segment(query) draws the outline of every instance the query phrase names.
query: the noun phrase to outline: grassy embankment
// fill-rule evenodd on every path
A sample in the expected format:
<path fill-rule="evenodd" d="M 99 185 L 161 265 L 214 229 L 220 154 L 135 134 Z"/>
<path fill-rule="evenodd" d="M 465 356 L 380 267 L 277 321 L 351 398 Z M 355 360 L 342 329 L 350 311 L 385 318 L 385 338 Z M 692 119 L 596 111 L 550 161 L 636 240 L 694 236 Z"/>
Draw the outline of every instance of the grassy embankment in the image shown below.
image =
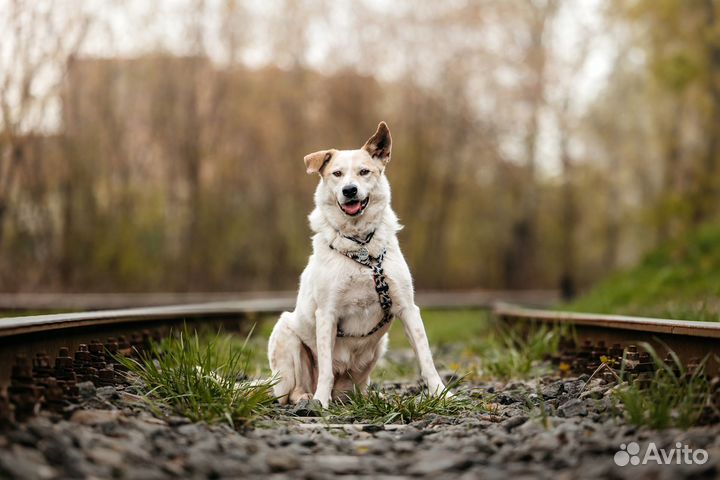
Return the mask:
<path fill-rule="evenodd" d="M 648 254 L 638 266 L 616 273 L 601 282 L 585 295 L 562 308 L 574 311 L 621 314 L 701 321 L 720 321 L 720 225 L 710 225 L 700 229 L 687 237 L 670 243 Z"/>

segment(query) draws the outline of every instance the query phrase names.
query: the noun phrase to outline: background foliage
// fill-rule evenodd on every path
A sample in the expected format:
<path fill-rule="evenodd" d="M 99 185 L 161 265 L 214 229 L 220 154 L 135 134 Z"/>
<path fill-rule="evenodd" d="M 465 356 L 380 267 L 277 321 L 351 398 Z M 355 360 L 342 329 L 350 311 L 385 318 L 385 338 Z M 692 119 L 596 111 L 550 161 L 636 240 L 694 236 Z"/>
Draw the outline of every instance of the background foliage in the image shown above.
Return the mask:
<path fill-rule="evenodd" d="M 491 0 L 460 2 L 286 0 L 256 3 L 248 0 L 163 2 L 59 2 L 2 0 L 0 11 L 0 278 L 2 291 L 260 290 L 293 288 L 310 250 L 307 220 L 316 179 L 303 174 L 302 155 L 320 148 L 359 148 L 381 118 L 389 122 L 395 142 L 389 172 L 396 210 L 406 227 L 400 237 L 419 288 L 496 288 L 561 287 L 569 295 L 617 268 L 636 262 L 647 250 L 682 238 L 702 224 L 716 221 L 720 175 L 720 25 L 714 0 L 602 1 L 583 3 L 555 0 Z"/>

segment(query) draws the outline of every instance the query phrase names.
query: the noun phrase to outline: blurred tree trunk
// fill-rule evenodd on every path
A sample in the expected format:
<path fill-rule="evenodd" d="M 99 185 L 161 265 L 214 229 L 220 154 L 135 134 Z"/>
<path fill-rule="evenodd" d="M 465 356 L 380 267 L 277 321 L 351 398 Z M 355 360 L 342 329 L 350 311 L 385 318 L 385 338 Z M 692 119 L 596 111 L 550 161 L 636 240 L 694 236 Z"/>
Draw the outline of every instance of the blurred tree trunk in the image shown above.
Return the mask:
<path fill-rule="evenodd" d="M 693 224 L 697 225 L 709 219 L 717 213 L 718 193 L 720 182 L 720 142 L 720 42 L 717 37 L 717 9 L 714 0 L 704 0 L 704 12 L 707 35 L 705 42 L 707 69 L 707 88 L 709 96 L 709 101 L 706 107 L 708 111 L 708 128 L 706 132 L 707 146 L 703 161 L 699 173 L 697 191 L 693 204 L 692 219 Z"/>
<path fill-rule="evenodd" d="M 24 159 L 24 149 L 23 138 L 12 133 L 8 128 L 5 133 L 4 149 L 0 146 L 0 250 L 3 245 L 7 214 L 9 209 L 10 197 L 19 169 L 23 163 Z"/>
<path fill-rule="evenodd" d="M 664 159 L 662 183 L 662 189 L 660 197 L 661 201 L 659 206 L 660 210 L 657 221 L 656 230 L 656 245 L 659 246 L 665 243 L 670 237 L 671 232 L 673 201 L 678 192 L 678 175 L 680 171 L 681 149 L 681 127 L 683 119 L 683 104 L 682 99 L 678 102 L 677 113 L 670 119 L 671 123 L 670 130 L 664 140 Z"/>
<path fill-rule="evenodd" d="M 9 64 L 0 64 L 0 126 L 2 138 L 0 142 L 0 249 L 4 248 L 6 222 L 16 184 L 26 161 L 26 143 L 34 132 L 43 130 L 47 113 L 51 111 L 50 101 L 55 98 L 71 60 L 80 49 L 92 20 L 80 9 L 69 13 L 63 10 L 66 6 L 15 0 L 5 3 L 0 25 L 7 48 L 4 58 L 10 60 Z"/>
<path fill-rule="evenodd" d="M 617 263 L 620 234 L 620 190 L 614 177 L 612 172 L 617 172 L 621 167 L 619 158 L 615 155 L 610 155 L 609 174 L 607 180 L 607 190 L 606 197 L 607 199 L 605 217 L 605 227 L 603 259 L 603 267 L 608 271 L 612 271 L 615 267 Z"/>
<path fill-rule="evenodd" d="M 191 68 L 187 80 L 188 84 L 184 99 L 184 107 L 182 111 L 185 117 L 182 121 L 184 129 L 179 139 L 180 145 L 180 150 L 179 154 L 187 190 L 187 218 L 185 224 L 184 240 L 185 264 L 185 274 L 184 289 L 191 290 L 197 284 L 202 268 L 206 256 L 202 248 L 202 241 L 200 220 L 202 209 L 201 165 L 202 155 L 200 140 L 202 124 L 199 118 L 198 105 L 199 78 L 201 67 Z"/>
<path fill-rule="evenodd" d="M 538 232 L 537 220 L 540 198 L 537 182 L 536 161 L 540 132 L 540 115 L 545 102 L 547 56 L 549 47 L 545 42 L 551 20 L 557 10 L 558 2 L 554 0 L 536 3 L 528 0 L 527 6 L 530 10 L 529 39 L 526 58 L 529 71 L 530 82 L 527 88 L 526 100 L 530 111 L 525 133 L 525 155 L 526 167 L 524 189 L 520 202 L 520 212 L 511 229 L 511 240 L 506 256 L 506 286 L 510 288 L 528 288 L 533 285 L 537 268 Z"/>
<path fill-rule="evenodd" d="M 434 283 L 433 287 L 446 288 L 448 270 L 447 266 L 448 258 L 448 237 L 452 234 L 451 223 L 452 208 L 458 194 L 459 180 L 463 174 L 462 160 L 459 154 L 449 154 L 442 177 L 436 202 L 433 202 L 432 209 L 433 214 L 431 221 L 427 223 L 430 227 L 428 234 L 428 240 L 424 257 L 430 271 L 435 273 L 432 277 Z M 465 131 L 458 129 L 452 131 L 457 133 Z M 451 145 L 459 145 L 462 143 L 454 143 Z"/>
<path fill-rule="evenodd" d="M 454 230 L 452 218 L 460 188 L 461 180 L 466 174 L 465 163 L 466 151 L 461 147 L 468 144 L 467 137 L 473 129 L 463 92 L 461 76 L 457 75 L 461 66 L 452 64 L 447 70 L 455 73 L 447 75 L 445 90 L 454 93 L 446 102 L 446 120 L 442 126 L 435 126 L 436 129 L 442 128 L 444 133 L 440 147 L 445 154 L 443 169 L 434 168 L 440 172 L 439 185 L 436 200 L 428 206 L 431 213 L 430 228 L 424 257 L 430 271 L 435 273 L 430 277 L 435 283 L 434 287 L 447 288 L 448 275 L 449 248 L 448 241 Z"/>
<path fill-rule="evenodd" d="M 290 188 L 286 184 L 289 178 L 271 174 L 267 181 L 272 185 L 271 192 L 288 191 L 292 193 L 283 205 L 281 196 L 274 193 L 267 196 L 267 223 L 262 237 L 266 243 L 266 248 L 271 253 L 269 258 L 270 264 L 266 272 L 265 283 L 269 289 L 280 283 L 284 273 L 288 271 L 288 266 L 290 259 L 290 249 L 287 229 L 280 219 L 284 217 L 283 208 L 292 208 L 296 201 L 294 193 L 296 189 L 294 179 Z M 298 161 L 305 153 L 305 121 L 302 110 L 298 107 L 299 99 L 308 92 L 307 72 L 300 64 L 298 58 L 290 74 L 295 91 L 290 93 L 290 98 L 286 98 L 282 109 L 285 117 L 284 122 L 285 152 L 294 152 Z"/>
<path fill-rule="evenodd" d="M 560 244 L 561 248 L 560 259 L 561 263 L 560 292 L 564 300 L 570 300 L 575 297 L 577 291 L 575 238 L 578 221 L 578 217 L 573 177 L 573 167 L 567 143 L 568 132 L 565 128 L 561 128 L 560 150 L 562 186 L 561 240 Z"/>
<path fill-rule="evenodd" d="M 74 257 L 73 253 L 75 249 L 74 241 L 75 239 L 73 234 L 75 229 L 74 200 L 75 196 L 74 185 L 74 180 L 68 177 L 63 180 L 61 187 L 60 194 L 62 204 L 61 209 L 60 253 L 58 263 L 58 273 L 61 286 L 65 287 L 72 284 L 74 269 Z"/>
<path fill-rule="evenodd" d="M 203 155 L 201 141 L 203 123 L 200 117 L 199 93 L 204 84 L 201 80 L 201 76 L 207 76 L 209 66 L 205 57 L 204 22 L 206 18 L 206 0 L 195 0 L 191 5 L 191 15 L 189 19 L 188 34 L 191 40 L 191 50 L 193 57 L 182 88 L 182 114 L 184 118 L 180 119 L 183 128 L 179 140 L 179 154 L 187 192 L 186 204 L 187 212 L 184 234 L 185 269 L 183 287 L 187 290 L 191 290 L 204 281 L 201 277 L 207 254 L 203 249 L 201 218 L 202 208 L 201 164 Z"/>
<path fill-rule="evenodd" d="M 412 161 L 415 167 L 407 170 L 408 185 L 413 187 L 407 188 L 408 194 L 397 197 L 396 203 L 402 202 L 401 211 L 410 212 L 417 212 L 420 220 L 414 227 L 414 242 L 409 242 L 408 248 L 412 264 L 416 265 L 417 274 L 425 278 L 433 278 L 432 271 L 427 265 L 426 258 L 429 247 L 429 238 L 433 227 L 427 219 L 427 209 L 431 201 L 427 199 L 432 192 L 430 185 L 436 165 L 433 164 L 435 147 L 432 136 L 427 134 L 423 124 L 431 107 L 421 103 L 422 96 L 411 78 L 401 80 L 409 86 L 401 91 L 404 97 L 404 104 L 408 106 L 405 130 L 405 139 L 409 154 L 407 159 L 400 159 L 404 161 Z M 400 148 L 394 145 L 395 159 Z M 390 171 L 399 167 L 391 164 L 389 167 Z M 394 142 L 400 141 L 395 135 Z M 399 160 L 393 160 L 394 164 Z"/>

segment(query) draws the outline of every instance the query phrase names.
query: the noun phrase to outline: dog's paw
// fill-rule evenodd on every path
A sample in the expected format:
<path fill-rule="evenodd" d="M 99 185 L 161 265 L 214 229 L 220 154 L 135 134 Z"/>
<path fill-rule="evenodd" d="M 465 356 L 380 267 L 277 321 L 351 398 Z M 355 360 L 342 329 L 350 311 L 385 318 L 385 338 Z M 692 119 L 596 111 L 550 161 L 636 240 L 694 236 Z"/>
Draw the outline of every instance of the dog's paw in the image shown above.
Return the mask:
<path fill-rule="evenodd" d="M 296 404 L 300 403 L 300 402 L 304 401 L 306 402 L 312 400 L 313 397 L 311 393 L 306 393 L 297 397 L 297 399 L 293 402 Z"/>
<path fill-rule="evenodd" d="M 317 401 L 321 404 L 322 408 L 327 409 L 329 406 L 330 399 L 329 396 L 320 396 L 316 394 L 313 398 L 313 401 Z"/>
<path fill-rule="evenodd" d="M 452 392 L 448 389 L 446 389 L 445 385 L 441 382 L 433 384 L 428 386 L 428 390 L 431 396 L 438 396 L 443 395 L 448 398 L 453 396 Z"/>

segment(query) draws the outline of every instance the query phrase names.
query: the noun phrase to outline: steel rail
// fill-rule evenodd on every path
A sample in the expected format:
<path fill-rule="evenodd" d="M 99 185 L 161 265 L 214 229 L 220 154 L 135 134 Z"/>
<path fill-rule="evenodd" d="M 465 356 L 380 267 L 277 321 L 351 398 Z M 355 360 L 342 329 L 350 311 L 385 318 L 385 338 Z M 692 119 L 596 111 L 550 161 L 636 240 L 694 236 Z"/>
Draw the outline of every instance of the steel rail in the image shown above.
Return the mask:
<path fill-rule="evenodd" d="M 707 322 L 676 320 L 658 318 L 605 314 L 580 313 L 564 311 L 555 311 L 527 308 L 504 303 L 497 303 L 493 311 L 496 315 L 502 317 L 532 319 L 544 321 L 570 323 L 574 325 L 584 325 L 611 329 L 640 331 L 646 333 L 670 334 L 714 338 L 720 339 L 720 322 Z"/>
<path fill-rule="evenodd" d="M 134 324 L 141 322 L 171 320 L 182 321 L 192 319 L 226 317 L 235 317 L 247 314 L 266 313 L 273 313 L 283 311 L 292 305 L 284 298 L 274 299 L 263 299 L 153 307 L 107 310 L 84 312 L 24 316 L 0 319 L 0 338 L 56 330 L 66 330 L 87 327 L 94 327 L 117 324 Z"/>
<path fill-rule="evenodd" d="M 579 339 L 585 339 L 586 349 L 590 351 L 596 345 L 602 341 L 603 349 L 612 345 L 618 345 L 623 348 L 645 342 L 651 344 L 659 354 L 666 355 L 671 349 L 686 365 L 695 363 L 707 357 L 707 368 L 709 373 L 714 374 L 720 372 L 720 365 L 718 359 L 720 355 L 720 322 L 704 322 L 620 315 L 569 312 L 535 309 L 504 303 L 497 303 L 493 310 L 494 316 L 503 322 L 511 324 L 537 322 L 571 325 Z"/>

